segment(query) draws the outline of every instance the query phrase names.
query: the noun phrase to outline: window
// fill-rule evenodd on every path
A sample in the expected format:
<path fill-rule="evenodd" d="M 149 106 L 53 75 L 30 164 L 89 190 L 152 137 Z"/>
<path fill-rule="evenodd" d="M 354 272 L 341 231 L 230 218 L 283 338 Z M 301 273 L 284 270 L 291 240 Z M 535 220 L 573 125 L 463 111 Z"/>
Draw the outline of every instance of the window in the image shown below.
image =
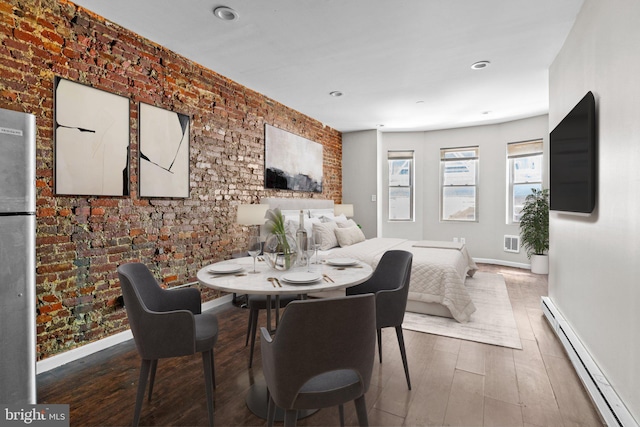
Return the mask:
<path fill-rule="evenodd" d="M 388 158 L 389 182 L 389 220 L 394 221 L 413 221 L 413 165 L 414 151 L 388 151 Z"/>
<path fill-rule="evenodd" d="M 477 221 L 477 192 L 479 147 L 466 147 L 451 149 L 441 149 L 441 219 L 445 221 Z"/>
<path fill-rule="evenodd" d="M 532 193 L 532 189 L 540 190 L 542 188 L 543 162 L 543 144 L 542 140 L 534 140 L 507 144 L 508 184 L 507 196 L 508 200 L 507 223 L 515 223 L 520 221 L 522 207 L 527 196 Z"/>

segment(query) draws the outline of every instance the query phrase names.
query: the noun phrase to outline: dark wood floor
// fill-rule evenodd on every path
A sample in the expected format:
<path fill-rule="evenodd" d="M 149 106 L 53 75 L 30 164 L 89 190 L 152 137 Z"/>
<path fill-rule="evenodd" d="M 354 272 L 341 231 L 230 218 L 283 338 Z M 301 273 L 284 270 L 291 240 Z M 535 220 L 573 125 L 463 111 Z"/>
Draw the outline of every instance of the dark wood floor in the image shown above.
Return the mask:
<path fill-rule="evenodd" d="M 366 396 L 370 426 L 424 426 L 428 425 L 493 426 L 590 426 L 603 425 L 559 343 L 543 317 L 540 307 L 540 296 L 547 293 L 546 276 L 533 275 L 524 270 L 480 264 L 480 270 L 504 274 L 524 349 L 516 350 L 405 330 L 405 337 L 413 389 L 407 390 L 394 331 L 390 329 L 383 332 L 383 364 L 375 364 L 371 389 Z M 140 359 L 131 340 L 38 376 L 38 403 L 70 404 L 71 426 L 123 426 L 131 424 Z M 252 369 L 247 369 L 249 349 L 244 346 L 248 311 L 234 306 L 218 314 L 221 332 L 216 348 L 215 363 L 217 386 L 215 392 L 216 426 L 264 426 L 265 421 L 255 416 L 246 408 L 245 397 L 250 386 L 262 377 L 259 344 Z M 197 356 L 160 360 L 152 402 L 143 404 L 140 424 L 154 426 L 185 426 L 208 425 L 201 357 Z M 338 426 L 337 408 L 322 410 L 298 422 L 302 426 Z M 350 404 L 345 407 L 348 425 L 357 425 L 354 407 Z"/>

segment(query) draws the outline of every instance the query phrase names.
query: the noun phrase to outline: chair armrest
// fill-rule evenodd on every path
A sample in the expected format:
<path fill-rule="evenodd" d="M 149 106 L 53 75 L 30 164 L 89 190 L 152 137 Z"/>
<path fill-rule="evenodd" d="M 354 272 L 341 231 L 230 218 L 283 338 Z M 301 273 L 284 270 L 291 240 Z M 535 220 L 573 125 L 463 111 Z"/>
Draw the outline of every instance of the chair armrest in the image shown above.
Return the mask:
<path fill-rule="evenodd" d="M 370 293 L 374 293 L 378 292 L 379 286 L 376 282 L 375 284 L 371 279 L 358 285 L 353 286 L 346 289 L 345 293 L 347 296 L 354 295 L 358 295 Z"/>
<path fill-rule="evenodd" d="M 275 351 L 276 351 L 273 339 L 267 328 L 261 327 L 260 331 L 261 333 L 261 352 L 263 372 L 266 382 L 271 385 L 268 390 L 274 400 L 277 399 L 280 394 L 279 383 L 279 365 L 276 361 Z"/>
<path fill-rule="evenodd" d="M 187 310 L 194 314 L 201 314 L 201 295 L 199 290 L 194 288 L 180 288 L 178 289 L 169 289 L 163 290 L 163 298 L 161 305 L 162 311 Z"/>
<path fill-rule="evenodd" d="M 263 327 L 261 327 L 261 335 L 264 340 L 268 343 L 271 343 L 272 341 L 272 337 L 267 328 Z"/>
<path fill-rule="evenodd" d="M 136 344 L 142 358 L 152 360 L 169 357 L 174 357 L 195 354 L 195 322 L 193 313 L 188 310 L 181 310 L 165 312 L 156 312 L 145 310 L 134 328 L 132 324 L 132 331 L 136 339 Z"/>
<path fill-rule="evenodd" d="M 404 317 L 407 303 L 407 292 L 404 292 L 404 289 L 400 288 L 399 289 L 387 290 L 383 290 L 376 293 L 376 310 L 377 328 L 381 328 L 401 325 Z"/>

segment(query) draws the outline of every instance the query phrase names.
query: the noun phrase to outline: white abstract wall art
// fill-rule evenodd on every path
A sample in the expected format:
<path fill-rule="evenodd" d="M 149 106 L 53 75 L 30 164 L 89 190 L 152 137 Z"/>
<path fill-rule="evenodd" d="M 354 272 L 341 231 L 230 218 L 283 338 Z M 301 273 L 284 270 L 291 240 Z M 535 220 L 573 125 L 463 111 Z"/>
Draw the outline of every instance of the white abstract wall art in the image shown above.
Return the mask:
<path fill-rule="evenodd" d="M 122 196 L 129 195 L 129 151 L 130 137 L 129 114 L 129 99 L 121 96 L 55 76 L 54 84 L 55 98 L 55 121 L 54 125 L 55 151 L 55 161 L 54 186 L 56 195 L 77 195 Z"/>
<path fill-rule="evenodd" d="M 323 148 L 321 144 L 269 125 L 265 125 L 265 188 L 290 190 L 321 193 L 323 177 Z"/>
<path fill-rule="evenodd" d="M 189 198 L 190 186 L 189 178 L 190 174 L 189 164 L 190 148 L 190 120 L 189 116 L 140 102 L 139 107 L 139 197 Z"/>

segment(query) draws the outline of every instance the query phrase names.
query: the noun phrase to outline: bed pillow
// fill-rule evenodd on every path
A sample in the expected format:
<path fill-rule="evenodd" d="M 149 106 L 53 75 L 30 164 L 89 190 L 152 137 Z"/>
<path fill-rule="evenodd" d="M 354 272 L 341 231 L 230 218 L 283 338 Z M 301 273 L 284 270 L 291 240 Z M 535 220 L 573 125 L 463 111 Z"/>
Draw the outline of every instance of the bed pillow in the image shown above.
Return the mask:
<path fill-rule="evenodd" d="M 320 250 L 327 250 L 338 246 L 338 241 L 335 232 L 337 225 L 335 222 L 328 222 L 326 223 L 314 223 L 312 227 L 314 237 L 315 236 L 319 236 L 321 239 L 321 243 Z"/>
<path fill-rule="evenodd" d="M 291 219 L 287 219 L 285 222 L 285 231 L 290 235 L 295 237 L 299 226 L 299 218 L 295 220 Z M 308 236 L 311 236 L 312 230 L 312 224 L 319 224 L 320 220 L 317 218 L 308 218 L 304 217 L 304 227 L 306 232 Z"/>
<path fill-rule="evenodd" d="M 338 243 L 342 247 L 349 246 L 363 241 L 366 239 L 361 229 L 357 227 L 341 228 L 336 228 L 335 233 Z"/>
<path fill-rule="evenodd" d="M 357 223 L 353 220 L 351 219 L 346 220 L 348 221 L 342 222 L 337 222 L 337 226 L 340 228 L 345 228 L 358 227 Z"/>
<path fill-rule="evenodd" d="M 332 214 L 326 214 L 320 217 L 321 222 L 336 222 L 340 223 L 342 222 L 346 222 L 347 220 L 346 216 L 343 214 L 336 216 Z"/>

